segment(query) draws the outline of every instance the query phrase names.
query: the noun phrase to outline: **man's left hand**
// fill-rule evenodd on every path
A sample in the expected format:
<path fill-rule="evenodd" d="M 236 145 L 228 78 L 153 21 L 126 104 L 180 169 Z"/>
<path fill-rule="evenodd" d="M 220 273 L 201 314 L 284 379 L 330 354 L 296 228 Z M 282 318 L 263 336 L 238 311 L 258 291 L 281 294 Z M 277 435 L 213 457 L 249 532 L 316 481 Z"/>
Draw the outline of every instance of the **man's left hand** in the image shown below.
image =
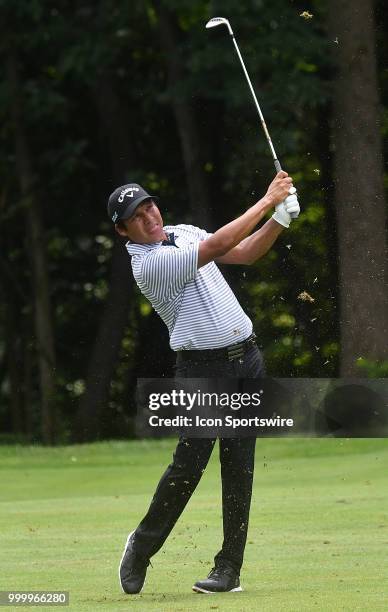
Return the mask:
<path fill-rule="evenodd" d="M 275 212 L 272 217 L 280 224 L 287 228 L 288 228 L 291 222 L 292 218 L 298 217 L 300 212 L 300 206 L 296 194 L 296 190 L 293 186 L 290 189 L 290 194 L 288 197 L 275 207 Z M 291 217 L 291 213 L 293 213 L 293 217 Z"/>
<path fill-rule="evenodd" d="M 300 212 L 300 206 L 297 198 L 296 191 L 295 187 L 291 187 L 290 190 L 290 194 L 284 201 L 285 210 L 291 215 L 292 215 L 292 218 L 296 218 L 299 216 Z"/>

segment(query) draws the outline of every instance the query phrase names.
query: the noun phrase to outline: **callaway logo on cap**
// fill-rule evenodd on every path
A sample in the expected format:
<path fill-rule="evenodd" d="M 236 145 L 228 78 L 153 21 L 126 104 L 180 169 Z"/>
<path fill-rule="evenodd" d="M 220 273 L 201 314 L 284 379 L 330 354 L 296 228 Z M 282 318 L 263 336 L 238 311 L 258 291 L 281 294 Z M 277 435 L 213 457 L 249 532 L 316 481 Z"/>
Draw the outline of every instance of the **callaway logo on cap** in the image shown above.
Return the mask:
<path fill-rule="evenodd" d="M 158 197 L 148 194 L 139 184 L 132 183 L 117 188 L 109 197 L 107 209 L 108 215 L 113 222 L 116 223 L 121 220 L 130 218 L 133 214 L 138 206 L 145 200 L 150 199 L 157 201 Z"/>
<path fill-rule="evenodd" d="M 118 198 L 118 202 L 120 202 L 120 203 L 124 201 L 125 196 L 132 198 L 134 197 L 134 192 L 139 192 L 139 187 L 131 186 L 122 190 L 119 197 Z"/>

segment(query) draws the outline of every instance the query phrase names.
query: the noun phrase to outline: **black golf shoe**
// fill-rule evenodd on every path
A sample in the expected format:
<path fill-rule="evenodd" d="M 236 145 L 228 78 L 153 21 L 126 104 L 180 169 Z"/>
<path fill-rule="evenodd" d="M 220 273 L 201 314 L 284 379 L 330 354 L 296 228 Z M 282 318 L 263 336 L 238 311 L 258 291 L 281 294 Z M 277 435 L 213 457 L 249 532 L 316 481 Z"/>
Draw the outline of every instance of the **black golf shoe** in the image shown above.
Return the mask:
<path fill-rule="evenodd" d="M 209 594 L 227 592 L 239 592 L 243 590 L 240 585 L 239 574 L 231 567 L 224 563 L 220 563 L 214 568 L 213 568 L 206 579 L 202 581 L 197 581 L 192 588 L 195 592 Z"/>
<path fill-rule="evenodd" d="M 124 593 L 129 594 L 135 594 L 140 593 L 144 585 L 148 564 L 149 566 L 149 561 L 142 560 L 136 557 L 134 549 L 134 530 L 128 536 L 121 561 L 119 567 L 119 578 L 121 587 Z"/>

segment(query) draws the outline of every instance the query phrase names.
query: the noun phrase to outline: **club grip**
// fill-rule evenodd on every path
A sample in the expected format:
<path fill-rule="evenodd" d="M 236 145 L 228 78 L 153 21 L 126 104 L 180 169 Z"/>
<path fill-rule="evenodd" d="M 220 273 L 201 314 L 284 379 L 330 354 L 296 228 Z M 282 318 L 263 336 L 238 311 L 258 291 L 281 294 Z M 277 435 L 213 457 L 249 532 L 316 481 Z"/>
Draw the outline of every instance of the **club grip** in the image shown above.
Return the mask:
<path fill-rule="evenodd" d="M 277 173 L 281 171 L 282 169 L 281 165 L 278 159 L 275 158 L 274 161 L 275 168 Z M 297 218 L 297 214 L 295 213 L 291 213 L 290 216 L 292 218 Z"/>
<path fill-rule="evenodd" d="M 281 171 L 282 169 L 281 165 L 278 159 L 275 158 L 274 161 L 275 168 L 277 173 Z"/>

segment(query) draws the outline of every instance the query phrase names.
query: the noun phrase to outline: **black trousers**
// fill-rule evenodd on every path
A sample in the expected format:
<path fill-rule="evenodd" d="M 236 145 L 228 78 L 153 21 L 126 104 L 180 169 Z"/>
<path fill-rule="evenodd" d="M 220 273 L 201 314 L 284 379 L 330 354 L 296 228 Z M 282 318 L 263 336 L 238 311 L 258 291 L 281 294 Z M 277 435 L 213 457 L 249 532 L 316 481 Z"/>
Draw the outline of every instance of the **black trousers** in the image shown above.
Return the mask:
<path fill-rule="evenodd" d="M 181 437 L 174 453 L 173 458 L 160 480 L 147 513 L 135 531 L 135 544 L 137 556 L 147 560 L 159 550 L 170 533 L 195 489 L 206 467 L 215 443 L 215 439 L 189 438 Z M 224 537 L 222 547 L 215 557 L 215 562 L 225 561 L 239 573 L 242 564 L 247 535 L 254 468 L 255 438 L 227 438 L 219 440 L 222 486 L 223 530 Z M 176 370 L 179 377 L 199 378 L 204 377 L 242 377 L 256 378 L 264 375 L 263 359 L 255 344 L 239 359 L 230 361 L 226 359 L 210 360 L 205 362 L 181 361 L 178 354 Z"/>

